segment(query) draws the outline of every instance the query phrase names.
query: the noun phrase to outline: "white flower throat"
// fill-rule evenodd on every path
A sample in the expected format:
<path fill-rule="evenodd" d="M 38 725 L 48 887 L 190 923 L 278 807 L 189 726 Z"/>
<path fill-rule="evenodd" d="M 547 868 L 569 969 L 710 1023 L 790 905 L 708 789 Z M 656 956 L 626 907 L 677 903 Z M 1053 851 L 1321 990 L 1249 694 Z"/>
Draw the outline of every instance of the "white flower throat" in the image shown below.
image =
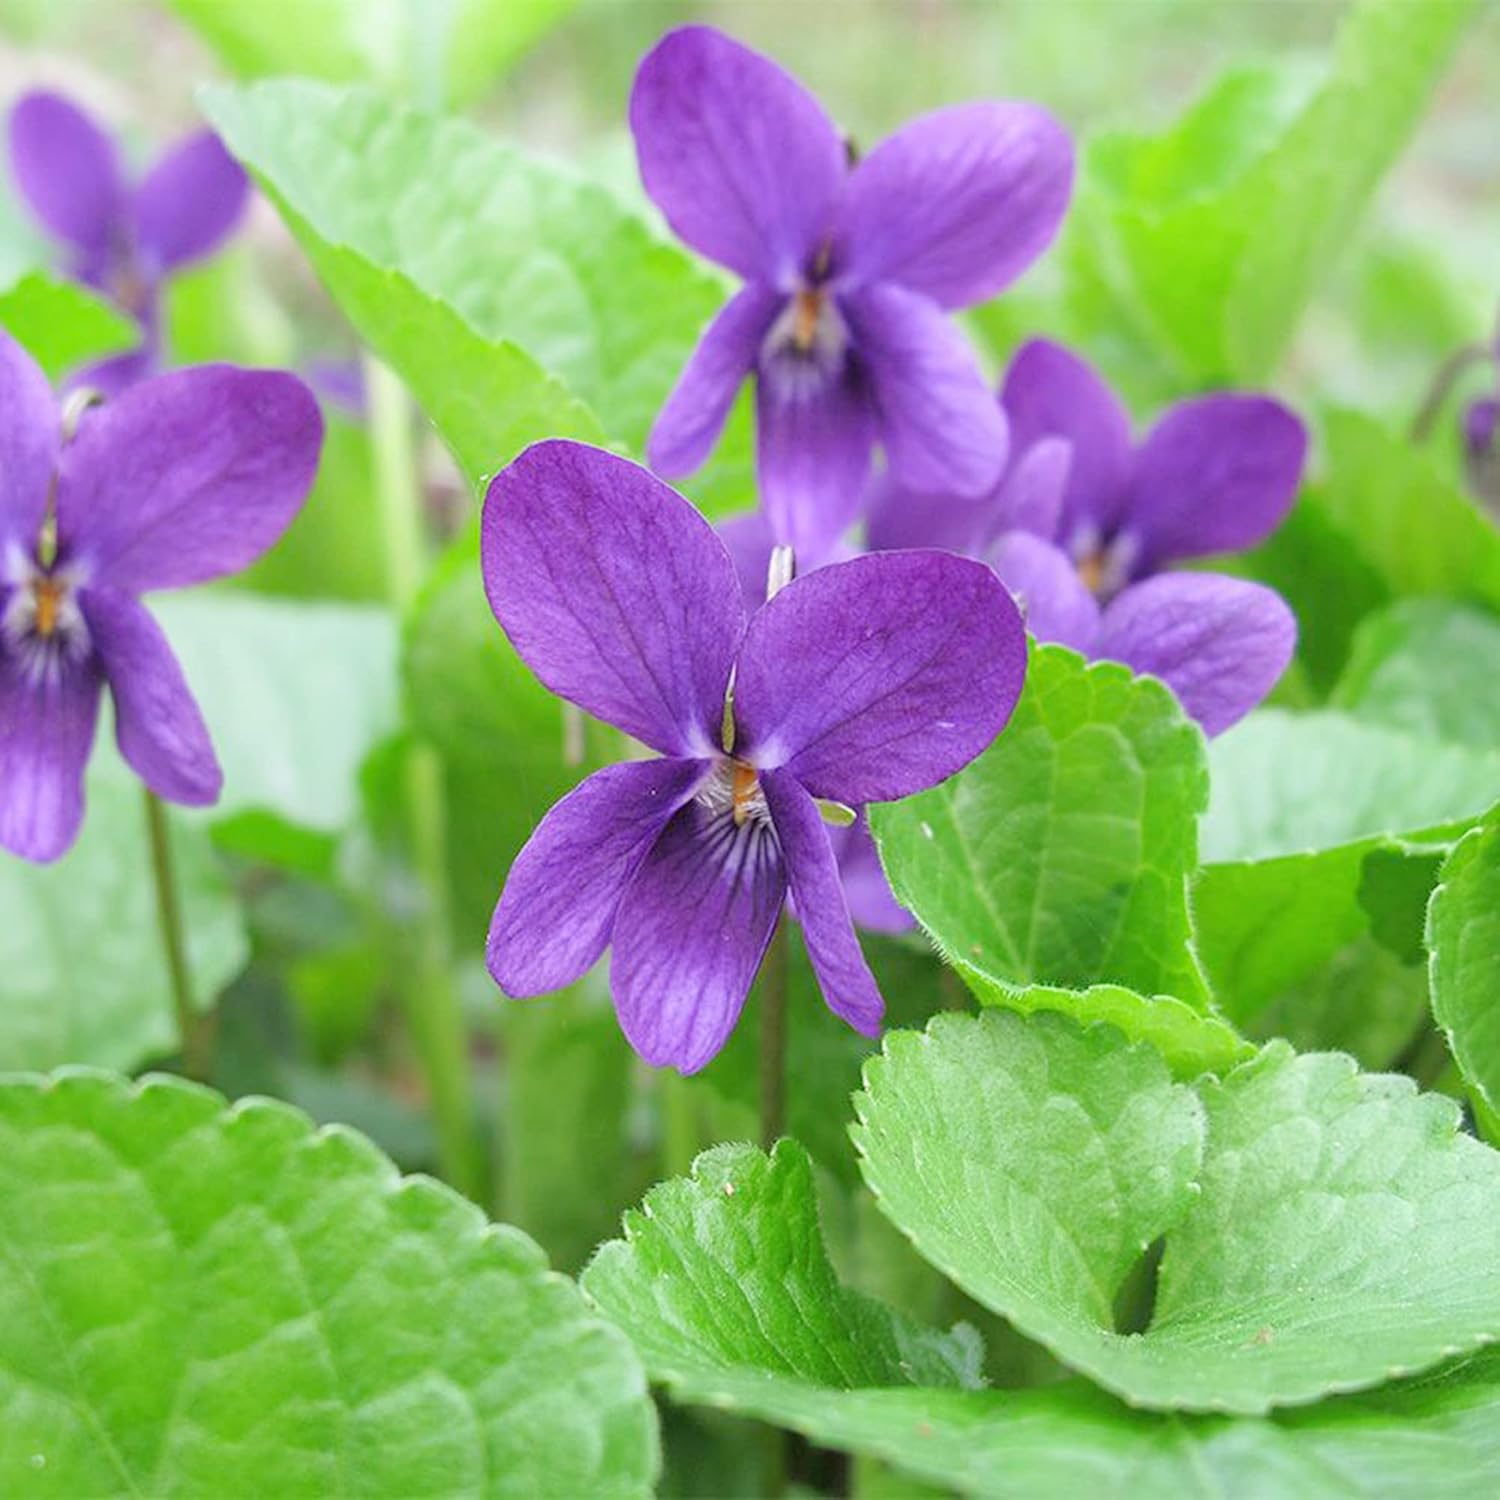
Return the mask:
<path fill-rule="evenodd" d="M 9 586 L 10 595 L 0 616 L 0 637 L 6 650 L 19 659 L 24 674 L 36 681 L 56 674 L 65 662 L 79 662 L 87 656 L 91 646 L 88 629 L 77 596 L 77 581 L 67 568 L 45 569 L 13 546 L 0 565 L 0 581 Z"/>

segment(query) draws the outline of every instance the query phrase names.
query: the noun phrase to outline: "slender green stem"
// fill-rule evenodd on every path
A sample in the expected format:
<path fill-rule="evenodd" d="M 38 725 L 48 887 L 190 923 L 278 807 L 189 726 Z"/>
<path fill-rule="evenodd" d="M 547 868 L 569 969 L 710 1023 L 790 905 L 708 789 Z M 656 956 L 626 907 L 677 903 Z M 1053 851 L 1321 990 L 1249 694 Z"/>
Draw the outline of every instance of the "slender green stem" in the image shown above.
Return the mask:
<path fill-rule="evenodd" d="M 700 1149 L 701 1139 L 696 1105 L 691 1082 L 675 1072 L 665 1069 L 660 1076 L 660 1102 L 662 1117 L 664 1166 L 668 1176 L 687 1176 Z"/>
<path fill-rule="evenodd" d="M 1471 367 L 1491 357 L 1491 352 L 1484 344 L 1471 344 L 1461 348 L 1443 362 L 1435 374 L 1421 407 L 1413 421 L 1409 435 L 1411 443 L 1420 445 L 1428 440 L 1458 379 Z"/>
<path fill-rule="evenodd" d="M 184 1074 L 193 1079 L 206 1082 L 211 1072 L 211 1030 L 196 1011 L 184 936 L 182 914 L 165 807 L 155 793 L 145 790 L 145 805 L 153 880 L 157 899 L 158 922 L 169 976 Z"/>
<path fill-rule="evenodd" d="M 785 1088 L 788 981 L 788 947 L 787 920 L 784 914 L 779 920 L 762 966 L 760 988 L 759 1093 L 761 1144 L 767 1151 L 783 1133 L 785 1125 Z"/>
<path fill-rule="evenodd" d="M 431 747 L 418 744 L 408 749 L 403 775 L 408 842 L 425 900 L 413 923 L 408 969 L 402 989 L 407 1021 L 425 1072 L 443 1174 L 452 1185 L 477 1200 L 482 1195 L 482 1172 L 475 1128 L 468 1035 L 452 974 L 446 848 L 447 811 L 441 764 Z M 373 443 L 378 511 L 386 555 L 388 600 L 398 617 L 404 616 L 421 588 L 429 558 L 416 463 L 413 407 L 398 377 L 374 357 L 364 356 Z"/>

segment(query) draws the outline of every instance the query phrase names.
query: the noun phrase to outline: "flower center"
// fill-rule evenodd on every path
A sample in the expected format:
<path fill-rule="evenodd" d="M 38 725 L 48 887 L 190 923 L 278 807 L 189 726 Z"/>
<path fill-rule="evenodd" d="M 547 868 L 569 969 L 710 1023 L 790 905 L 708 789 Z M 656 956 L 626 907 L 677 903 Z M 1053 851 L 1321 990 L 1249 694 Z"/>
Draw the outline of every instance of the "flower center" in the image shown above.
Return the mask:
<path fill-rule="evenodd" d="M 747 823 L 759 827 L 770 823 L 769 810 L 755 769 L 742 761 L 726 758 L 717 762 L 714 769 L 697 794 L 698 802 L 714 815 L 730 815 L 736 827 L 744 827 Z"/>
<path fill-rule="evenodd" d="M 86 655 L 91 644 L 73 580 L 64 572 L 47 570 L 14 552 L 0 571 L 0 583 L 9 582 L 14 588 L 0 615 L 0 644 L 18 656 L 23 666 L 34 675 L 45 675 L 63 660 L 77 661 Z"/>
<path fill-rule="evenodd" d="M 794 291 L 766 335 L 762 345 L 760 364 L 763 375 L 773 382 L 781 396 L 794 399 L 819 391 L 841 373 L 849 343 L 847 328 L 834 299 L 824 286 L 815 282 Z"/>
<path fill-rule="evenodd" d="M 1102 603 L 1108 602 L 1131 580 L 1140 549 L 1134 537 L 1124 532 L 1105 538 L 1092 526 L 1080 528 L 1074 535 L 1068 549 L 1078 577 L 1091 594 Z"/>

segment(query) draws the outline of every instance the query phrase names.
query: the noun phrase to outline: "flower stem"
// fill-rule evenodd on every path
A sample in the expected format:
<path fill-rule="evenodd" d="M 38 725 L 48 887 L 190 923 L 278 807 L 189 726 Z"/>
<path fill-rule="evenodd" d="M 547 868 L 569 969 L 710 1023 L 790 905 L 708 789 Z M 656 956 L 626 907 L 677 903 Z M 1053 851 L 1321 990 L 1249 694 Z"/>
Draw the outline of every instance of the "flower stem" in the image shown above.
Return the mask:
<path fill-rule="evenodd" d="M 1435 374 L 1423 402 L 1410 428 L 1409 437 L 1413 444 L 1422 445 L 1429 439 L 1452 391 L 1458 380 L 1472 366 L 1489 358 L 1491 353 L 1484 344 L 1471 344 L 1461 348 L 1443 362 Z"/>
<path fill-rule="evenodd" d="M 446 848 L 447 811 L 441 764 L 432 747 L 414 743 L 407 751 L 402 780 L 410 857 L 421 884 L 423 902 L 413 921 L 409 959 L 401 993 L 408 1024 L 425 1073 L 443 1175 L 455 1187 L 476 1200 L 483 1190 L 471 1084 L 468 1034 L 452 975 Z M 412 405 L 397 375 L 368 353 L 363 363 L 369 402 L 379 520 L 385 546 L 388 601 L 399 619 L 409 610 L 424 581 L 428 552 L 417 472 Z"/>
<path fill-rule="evenodd" d="M 153 881 L 156 890 L 158 921 L 171 989 L 184 1073 L 195 1081 L 206 1082 L 211 1074 L 211 1032 L 196 1011 L 185 945 L 182 917 L 165 807 L 156 794 L 146 788 L 145 803 Z"/>
<path fill-rule="evenodd" d="M 760 991 L 759 1086 L 760 1133 L 762 1147 L 768 1151 L 785 1130 L 786 1018 L 789 980 L 787 919 L 784 913 L 779 919 L 762 967 Z"/>

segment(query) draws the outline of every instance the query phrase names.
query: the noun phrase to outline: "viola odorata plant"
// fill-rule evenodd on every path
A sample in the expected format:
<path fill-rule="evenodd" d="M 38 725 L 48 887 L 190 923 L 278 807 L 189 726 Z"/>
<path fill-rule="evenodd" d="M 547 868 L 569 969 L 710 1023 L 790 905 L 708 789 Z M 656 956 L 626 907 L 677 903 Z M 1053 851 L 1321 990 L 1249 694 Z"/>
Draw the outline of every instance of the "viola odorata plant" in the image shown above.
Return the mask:
<path fill-rule="evenodd" d="M 988 567 L 938 550 L 860 557 L 794 579 L 748 615 L 734 566 L 720 538 L 684 498 L 641 467 L 587 445 L 555 440 L 531 447 L 492 481 L 485 503 L 481 553 L 490 606 L 516 649 L 547 688 L 646 747 L 647 756 L 598 770 L 550 810 L 514 864 L 495 912 L 486 948 L 491 975 L 509 996 L 537 996 L 574 982 L 611 946 L 610 981 L 619 1021 L 631 1044 L 646 1061 L 692 1073 L 707 1064 L 730 1036 L 789 894 L 794 899 L 809 957 L 829 1008 L 861 1033 L 878 1033 L 884 1002 L 858 945 L 821 802 L 852 809 L 907 796 L 941 782 L 979 755 L 1003 728 L 1020 693 L 1025 665 L 1025 636 L 1015 603 Z"/>
<path fill-rule="evenodd" d="M 11 172 L 24 204 L 58 245 L 60 269 L 104 294 L 138 322 L 143 340 L 137 350 L 94 365 L 83 378 L 89 386 L 111 393 L 154 372 L 160 361 L 160 290 L 169 275 L 211 254 L 232 233 L 243 214 L 249 195 L 248 177 L 211 131 L 198 131 L 169 148 L 138 180 L 127 172 L 120 143 L 71 100 L 53 91 L 36 91 L 21 97 L 8 120 Z"/>
<path fill-rule="evenodd" d="M 222 777 L 207 729 L 171 647 L 139 596 L 157 590 L 179 588 L 234 574 L 264 553 L 286 530 L 312 486 L 323 428 L 315 398 L 290 374 L 210 365 L 145 379 L 104 404 L 63 409 L 40 369 L 12 338 L 0 333 L 0 846 L 32 861 L 53 861 L 73 844 L 84 816 L 84 779 L 104 687 L 109 687 L 120 754 L 151 791 L 167 801 L 197 806 L 217 801 Z"/>
<path fill-rule="evenodd" d="M 1164 410 L 1138 442 L 1124 405 L 1087 361 L 1057 344 L 1038 338 L 1020 349 L 1007 370 L 1000 398 L 1012 434 L 1012 458 L 998 486 L 978 502 L 908 490 L 892 475 L 874 485 L 868 526 L 871 547 L 946 546 L 988 560 L 1020 601 L 1032 635 L 1163 678 L 1209 735 L 1221 732 L 1262 701 L 1286 668 L 1296 646 L 1296 618 L 1276 591 L 1249 580 L 1176 566 L 1190 559 L 1248 550 L 1275 531 L 1296 498 L 1308 447 L 1304 424 L 1284 403 L 1262 394 L 1226 392 L 1185 399 Z"/>
<path fill-rule="evenodd" d="M 900 480 L 914 489 L 977 496 L 994 487 L 1007 457 L 1006 424 L 951 313 L 999 294 L 1048 247 L 1062 220 L 1072 187 L 1073 151 L 1068 135 L 1045 111 L 1030 104 L 986 101 L 943 108 L 910 122 L 860 159 L 812 94 L 778 65 L 711 28 L 692 25 L 667 35 L 641 63 L 629 107 L 644 187 L 680 238 L 745 282 L 707 329 L 650 433 L 651 466 L 668 479 L 690 473 L 706 460 L 743 382 L 755 381 L 757 471 L 761 502 L 777 539 L 809 557 L 820 553 L 855 520 L 876 445 Z"/>

